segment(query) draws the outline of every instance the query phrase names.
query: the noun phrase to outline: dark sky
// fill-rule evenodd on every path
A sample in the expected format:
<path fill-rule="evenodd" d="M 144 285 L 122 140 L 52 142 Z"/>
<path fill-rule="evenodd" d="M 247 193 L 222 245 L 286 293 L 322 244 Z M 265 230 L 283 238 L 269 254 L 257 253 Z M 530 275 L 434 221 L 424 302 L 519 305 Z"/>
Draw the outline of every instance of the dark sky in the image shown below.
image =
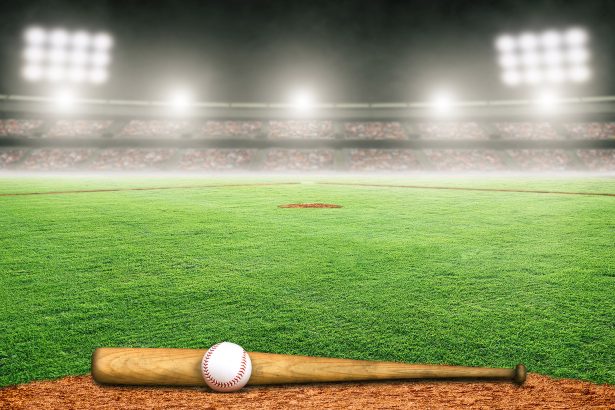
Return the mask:
<path fill-rule="evenodd" d="M 525 30 L 562 29 L 572 26 L 586 27 L 591 36 L 593 79 L 589 85 L 568 87 L 560 92 L 570 95 L 615 95 L 615 74 L 608 78 L 615 59 L 615 0 L 588 0 L 576 1 L 554 0 L 418 0 L 410 1 L 346 0 L 274 1 L 252 0 L 76 0 L 18 1 L 0 0 L 0 93 L 39 95 L 49 92 L 46 86 L 25 84 L 19 77 L 23 27 L 33 24 L 49 27 L 61 26 L 68 29 L 107 30 L 115 36 L 110 82 L 100 87 L 81 87 L 82 96 L 142 99 L 164 99 L 175 86 L 191 88 L 199 100 L 218 101 L 284 101 L 293 87 L 311 88 L 320 100 L 373 102 L 382 101 L 414 101 L 428 99 L 434 89 L 447 88 L 461 99 L 493 99 L 527 97 L 528 89 L 510 89 L 501 85 L 493 47 L 493 38 L 503 32 L 517 33 Z"/>

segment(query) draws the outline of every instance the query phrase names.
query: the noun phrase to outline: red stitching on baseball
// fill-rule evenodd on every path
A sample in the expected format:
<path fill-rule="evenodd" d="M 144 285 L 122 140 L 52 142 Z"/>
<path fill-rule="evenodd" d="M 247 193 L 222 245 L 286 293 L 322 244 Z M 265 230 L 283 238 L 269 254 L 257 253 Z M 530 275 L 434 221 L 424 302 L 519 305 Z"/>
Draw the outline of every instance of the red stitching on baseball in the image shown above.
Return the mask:
<path fill-rule="evenodd" d="M 206 353 L 202 362 L 202 372 L 206 380 L 212 384 L 218 387 L 226 388 L 231 387 L 237 384 L 243 377 L 245 373 L 247 365 L 247 354 L 244 349 L 242 355 L 242 359 L 240 364 L 240 368 L 237 374 L 234 378 L 229 381 L 225 382 L 219 382 L 210 374 L 209 370 L 208 363 L 213 353 L 216 349 L 222 343 L 218 343 L 211 347 Z"/>

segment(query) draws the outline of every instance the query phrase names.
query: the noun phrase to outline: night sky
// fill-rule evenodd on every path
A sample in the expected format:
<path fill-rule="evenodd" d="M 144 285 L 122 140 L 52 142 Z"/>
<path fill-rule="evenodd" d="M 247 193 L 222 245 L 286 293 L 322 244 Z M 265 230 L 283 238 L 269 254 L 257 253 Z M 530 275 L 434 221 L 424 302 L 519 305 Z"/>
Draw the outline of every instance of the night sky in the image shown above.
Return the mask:
<path fill-rule="evenodd" d="M 115 39 L 110 81 L 102 86 L 80 88 L 82 96 L 134 99 L 164 99 L 176 87 L 189 88 L 200 101 L 284 102 L 293 88 L 301 87 L 312 90 L 320 101 L 390 102 L 427 100 L 436 89 L 448 89 L 459 99 L 504 99 L 530 96 L 528 88 L 510 89 L 500 83 L 493 42 L 496 36 L 504 32 L 517 33 L 528 30 L 563 29 L 573 26 L 585 27 L 591 35 L 593 78 L 590 84 L 570 86 L 560 90 L 561 94 L 577 96 L 615 94 L 615 55 L 615 0 L 566 1 L 562 0 L 467 0 L 362 1 L 338 0 L 285 1 L 237 0 L 212 1 L 180 0 L 82 0 L 14 1 L 2 0 L 0 6 L 0 94 L 43 95 L 50 92 L 49 86 L 25 84 L 20 75 L 22 34 L 25 27 L 34 24 L 51 28 L 60 26 L 72 30 L 109 31 Z"/>

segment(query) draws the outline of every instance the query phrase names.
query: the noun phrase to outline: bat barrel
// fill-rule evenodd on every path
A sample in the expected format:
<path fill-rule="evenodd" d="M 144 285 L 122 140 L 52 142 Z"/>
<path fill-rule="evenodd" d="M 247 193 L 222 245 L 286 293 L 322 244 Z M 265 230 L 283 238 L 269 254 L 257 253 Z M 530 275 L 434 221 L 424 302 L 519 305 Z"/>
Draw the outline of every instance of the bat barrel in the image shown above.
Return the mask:
<path fill-rule="evenodd" d="M 412 364 L 312 357 L 251 352 L 249 354 L 252 364 L 252 373 L 248 383 L 250 385 L 326 382 L 341 382 L 379 380 L 426 379 L 475 379 L 507 381 L 522 384 L 526 377 L 525 367 L 521 364 L 514 368 L 491 368 Z M 207 350 L 187 349 L 98 348 L 92 355 L 92 375 L 95 381 L 104 384 L 205 386 L 200 367 L 202 358 Z"/>

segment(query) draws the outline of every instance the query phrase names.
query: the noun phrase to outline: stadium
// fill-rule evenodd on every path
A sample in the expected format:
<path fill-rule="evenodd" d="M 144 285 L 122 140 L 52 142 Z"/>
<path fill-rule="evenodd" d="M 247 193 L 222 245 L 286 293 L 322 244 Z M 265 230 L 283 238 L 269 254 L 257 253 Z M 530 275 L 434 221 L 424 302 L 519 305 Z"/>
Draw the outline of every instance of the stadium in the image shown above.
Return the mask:
<path fill-rule="evenodd" d="M 92 1 L 93 14 L 80 2 L 66 0 L 1 6 L 9 22 L 0 31 L 0 298 L 0 408 L 615 408 L 615 82 L 608 76 L 614 61 L 609 1 L 572 2 L 567 12 L 548 1 L 526 2 L 501 1 L 498 6 L 451 0 L 433 6 L 421 3 L 342 1 L 336 6 L 320 2 L 187 2 L 154 1 L 148 12 L 134 2 Z M 206 349 L 222 340 L 237 343 L 250 352 L 439 365 L 508 368 L 523 362 L 529 373 L 526 385 L 431 380 L 250 386 L 234 394 L 217 394 L 205 388 L 110 386 L 95 383 L 90 373 L 96 347 Z"/>

